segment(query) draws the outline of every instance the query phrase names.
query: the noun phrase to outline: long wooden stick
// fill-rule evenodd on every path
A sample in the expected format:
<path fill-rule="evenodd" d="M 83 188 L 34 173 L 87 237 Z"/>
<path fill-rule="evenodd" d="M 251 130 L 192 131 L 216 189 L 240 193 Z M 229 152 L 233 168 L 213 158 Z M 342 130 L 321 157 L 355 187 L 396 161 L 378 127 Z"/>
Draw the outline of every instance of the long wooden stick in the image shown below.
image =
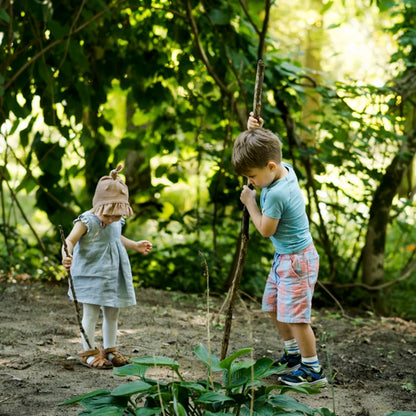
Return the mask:
<path fill-rule="evenodd" d="M 73 280 L 70 271 L 68 271 L 67 274 L 69 282 L 70 289 L 74 300 L 74 302 L 76 313 L 77 320 L 79 327 L 80 331 L 86 342 L 90 350 L 92 350 L 92 346 L 91 345 L 88 337 L 82 325 L 79 304 L 76 295 Z M 58 225 L 64 249 L 66 255 L 69 257 L 69 254 L 65 237 L 63 229 L 61 225 Z"/>
<path fill-rule="evenodd" d="M 239 242 L 239 255 L 233 278 L 231 287 L 229 291 L 229 301 L 224 330 L 221 354 L 221 360 L 225 359 L 227 353 L 231 329 L 232 320 L 235 301 L 240 284 L 241 278 L 246 256 L 249 237 L 249 213 L 244 205 Z M 258 119 L 261 113 L 262 95 L 262 87 L 264 76 L 264 70 L 265 68 L 263 60 L 259 59 L 257 64 L 257 68 L 253 104 L 253 108 L 254 116 Z"/>

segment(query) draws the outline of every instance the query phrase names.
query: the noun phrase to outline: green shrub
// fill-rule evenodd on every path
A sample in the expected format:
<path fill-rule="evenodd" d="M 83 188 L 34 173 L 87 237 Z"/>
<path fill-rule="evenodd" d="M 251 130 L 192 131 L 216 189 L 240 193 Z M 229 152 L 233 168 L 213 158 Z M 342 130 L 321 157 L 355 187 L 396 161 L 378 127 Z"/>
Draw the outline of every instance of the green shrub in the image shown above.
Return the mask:
<path fill-rule="evenodd" d="M 121 416 L 125 415 L 148 416 L 155 415 L 174 416 L 210 416 L 218 414 L 229 416 L 233 415 L 250 416 L 268 416 L 280 414 L 289 414 L 299 416 L 312 416 L 316 414 L 323 416 L 336 416 L 329 408 L 313 409 L 283 394 L 289 390 L 305 393 L 315 393 L 320 390 L 304 387 L 292 387 L 280 385 L 264 386 L 261 381 L 263 378 L 277 374 L 283 370 L 272 366 L 273 362 L 270 358 L 261 358 L 255 361 L 235 361 L 240 357 L 251 352 L 250 348 L 242 349 L 221 361 L 200 344 L 194 349 L 195 355 L 207 366 L 207 379 L 200 381 L 186 382 L 179 371 L 178 361 L 164 357 L 146 357 L 132 358 L 132 364 L 114 369 L 114 373 L 120 376 L 137 377 L 137 380 L 118 386 L 114 390 L 102 389 L 91 392 L 66 401 L 59 405 L 69 405 L 78 403 L 86 409 L 78 415 Z M 171 368 L 177 375 L 178 381 L 163 382 L 147 378 L 145 375 L 148 368 L 155 366 L 165 366 Z M 222 374 L 222 383 L 214 379 L 213 375 L 218 373 Z"/>

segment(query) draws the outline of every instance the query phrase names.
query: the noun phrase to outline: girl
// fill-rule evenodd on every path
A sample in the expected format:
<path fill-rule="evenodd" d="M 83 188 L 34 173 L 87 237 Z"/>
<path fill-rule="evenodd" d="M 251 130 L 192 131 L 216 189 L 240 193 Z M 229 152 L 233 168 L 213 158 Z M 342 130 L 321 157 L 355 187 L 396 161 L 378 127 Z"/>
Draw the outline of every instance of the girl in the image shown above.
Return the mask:
<path fill-rule="evenodd" d="M 79 216 L 74 222 L 74 226 L 66 240 L 69 257 L 62 248 L 62 263 L 67 271 L 71 272 L 76 296 L 78 301 L 83 303 L 83 314 L 82 325 L 91 347 L 81 333 L 84 351 L 79 354 L 82 364 L 90 368 L 107 369 L 124 365 L 131 362 L 116 350 L 116 343 L 119 308 L 135 305 L 136 303 L 130 264 L 126 249 L 131 249 L 146 255 L 151 251 L 152 245 L 148 240 L 134 241 L 128 239 L 121 234 L 122 228 L 125 223 L 124 217 L 131 217 L 133 213 L 128 201 L 129 195 L 127 185 L 117 176 L 123 167 L 119 165 L 117 169 L 111 171 L 110 176 L 104 176 L 98 182 L 93 200 L 93 208 Z M 95 329 L 101 307 L 103 312 L 103 349 L 99 350 L 95 348 L 94 337 Z M 68 291 L 69 297 L 73 300 L 72 291 Z"/>

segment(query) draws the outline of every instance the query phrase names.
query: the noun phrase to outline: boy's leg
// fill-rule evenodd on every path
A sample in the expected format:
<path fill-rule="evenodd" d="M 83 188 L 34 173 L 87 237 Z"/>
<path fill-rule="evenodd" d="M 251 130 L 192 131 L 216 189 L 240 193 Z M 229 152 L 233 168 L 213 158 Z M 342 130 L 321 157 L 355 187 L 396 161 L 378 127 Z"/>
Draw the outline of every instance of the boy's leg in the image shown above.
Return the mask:
<path fill-rule="evenodd" d="M 279 379 L 286 384 L 295 386 L 300 385 L 306 385 L 322 387 L 328 383 L 323 370 L 319 364 L 319 361 L 316 352 L 316 341 L 314 333 L 310 325 L 305 323 L 300 324 L 289 324 L 295 337 L 298 342 L 301 353 L 301 364 L 299 368 L 291 374 L 284 375 Z"/>
<path fill-rule="evenodd" d="M 277 321 L 275 312 L 270 312 L 269 314 L 273 321 L 281 337 L 283 338 L 285 347 L 283 356 L 281 358 L 274 362 L 273 366 L 278 367 L 285 365 L 285 368 L 279 374 L 287 374 L 292 372 L 296 370 L 300 367 L 301 359 L 300 351 L 296 339 L 295 339 L 291 328 L 288 324 L 281 322 Z"/>
<path fill-rule="evenodd" d="M 304 358 L 312 357 L 316 356 L 316 341 L 315 336 L 310 324 L 306 323 L 298 323 L 294 324 L 285 324 L 290 327 L 290 331 L 294 337 L 297 341 L 303 359 Z"/>

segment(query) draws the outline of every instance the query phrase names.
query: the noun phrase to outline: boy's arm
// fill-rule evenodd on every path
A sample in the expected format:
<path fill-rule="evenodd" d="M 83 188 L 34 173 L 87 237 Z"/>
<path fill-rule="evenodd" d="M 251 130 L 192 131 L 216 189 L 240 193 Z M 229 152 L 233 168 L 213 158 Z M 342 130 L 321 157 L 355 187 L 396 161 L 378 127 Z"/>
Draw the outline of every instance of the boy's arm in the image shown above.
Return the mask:
<path fill-rule="evenodd" d="M 256 200 L 256 190 L 250 190 L 245 184 L 244 186 L 240 198 L 246 207 L 251 217 L 252 221 L 256 228 L 260 233 L 264 237 L 271 237 L 276 231 L 280 219 L 275 219 L 262 214 L 259 209 Z"/>
<path fill-rule="evenodd" d="M 149 254 L 152 248 L 152 243 L 146 240 L 136 241 L 131 240 L 127 238 L 122 235 L 121 237 L 121 241 L 124 246 L 127 250 L 133 250 L 141 253 L 145 255 Z"/>
<path fill-rule="evenodd" d="M 87 229 L 86 225 L 81 222 L 83 221 L 77 221 L 74 226 L 72 230 L 66 239 L 65 238 L 66 242 L 69 256 L 67 256 L 63 246 L 61 250 L 62 256 L 62 263 L 68 272 L 70 268 L 72 263 L 72 256 L 73 250 L 76 244 L 79 240 L 85 233 Z"/>

